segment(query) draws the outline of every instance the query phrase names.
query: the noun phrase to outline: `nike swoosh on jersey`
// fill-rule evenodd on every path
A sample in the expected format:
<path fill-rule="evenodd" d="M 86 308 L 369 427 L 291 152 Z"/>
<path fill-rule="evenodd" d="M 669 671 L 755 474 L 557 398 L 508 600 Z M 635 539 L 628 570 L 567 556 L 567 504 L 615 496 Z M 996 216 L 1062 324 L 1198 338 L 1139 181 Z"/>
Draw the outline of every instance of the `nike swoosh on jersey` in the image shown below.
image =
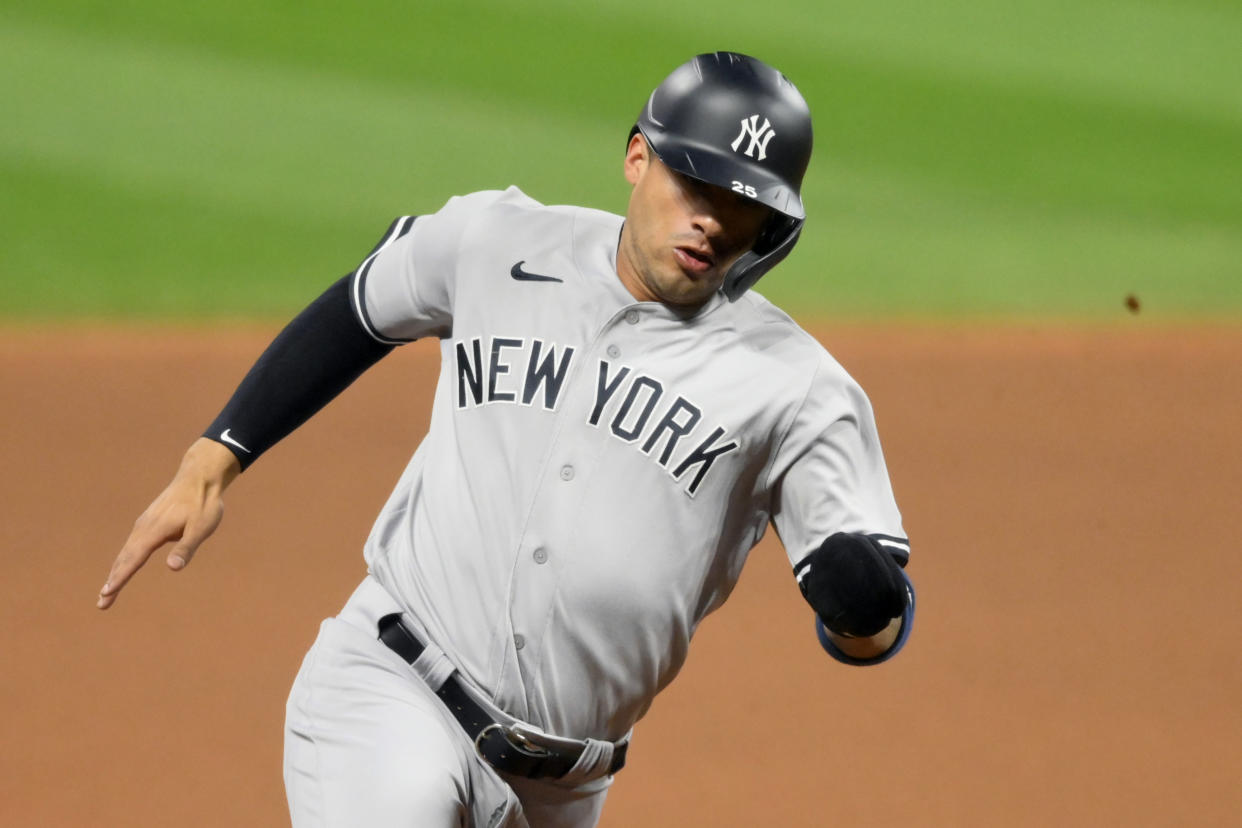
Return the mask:
<path fill-rule="evenodd" d="M 230 429 L 225 429 L 220 436 L 221 441 L 236 447 L 246 453 L 251 453 L 250 450 L 237 441 L 229 436 Z"/>
<path fill-rule="evenodd" d="M 520 281 L 549 282 L 563 282 L 563 279 L 555 277 L 529 272 L 522 269 L 525 260 L 520 260 L 511 267 L 510 275 L 514 279 Z"/>

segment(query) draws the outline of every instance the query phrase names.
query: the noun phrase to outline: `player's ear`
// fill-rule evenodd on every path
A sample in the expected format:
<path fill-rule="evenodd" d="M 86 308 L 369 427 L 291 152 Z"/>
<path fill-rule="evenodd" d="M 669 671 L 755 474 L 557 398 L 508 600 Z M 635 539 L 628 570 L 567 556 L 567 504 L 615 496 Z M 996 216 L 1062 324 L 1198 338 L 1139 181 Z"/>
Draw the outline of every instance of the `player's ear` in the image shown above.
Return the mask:
<path fill-rule="evenodd" d="M 649 161 L 650 149 L 641 133 L 635 131 L 630 138 L 624 160 L 624 170 L 627 181 L 633 186 L 637 183 Z"/>

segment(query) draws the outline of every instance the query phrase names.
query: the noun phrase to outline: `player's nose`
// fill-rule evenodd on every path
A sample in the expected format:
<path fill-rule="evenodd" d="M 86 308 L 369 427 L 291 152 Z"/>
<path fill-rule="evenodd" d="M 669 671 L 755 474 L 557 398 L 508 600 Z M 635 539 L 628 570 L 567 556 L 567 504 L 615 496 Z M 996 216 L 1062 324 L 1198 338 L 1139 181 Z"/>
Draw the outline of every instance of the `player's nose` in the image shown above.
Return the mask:
<path fill-rule="evenodd" d="M 709 243 L 716 247 L 725 247 L 730 233 L 735 231 L 736 218 L 729 194 L 723 194 L 722 197 L 702 198 L 697 200 L 691 218 L 692 227 L 706 237 Z"/>
<path fill-rule="evenodd" d="M 725 227 L 722 218 L 710 211 L 696 211 L 691 218 L 691 224 L 694 230 L 704 236 L 709 244 L 716 242 L 723 237 Z"/>
<path fill-rule="evenodd" d="M 706 242 L 712 249 L 714 257 L 728 257 L 737 250 L 746 247 L 749 241 L 753 241 L 751 230 L 753 222 L 747 213 L 738 210 L 733 203 L 724 204 L 718 203 L 711 207 L 695 211 L 691 220 L 692 225 L 696 232 L 701 233 Z"/>

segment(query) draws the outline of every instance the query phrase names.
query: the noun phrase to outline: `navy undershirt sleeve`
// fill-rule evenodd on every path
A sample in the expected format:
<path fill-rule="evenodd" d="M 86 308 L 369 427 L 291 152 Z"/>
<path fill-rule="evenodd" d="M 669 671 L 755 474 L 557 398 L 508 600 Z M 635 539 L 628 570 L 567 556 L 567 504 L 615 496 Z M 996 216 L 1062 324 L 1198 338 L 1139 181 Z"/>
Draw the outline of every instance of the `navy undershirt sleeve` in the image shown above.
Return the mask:
<path fill-rule="evenodd" d="M 349 294 L 349 275 L 333 284 L 285 327 L 256 361 L 227 404 L 203 435 L 228 447 L 238 459 L 243 471 L 267 450 L 307 420 L 395 347 L 375 340 L 362 327 L 352 309 Z"/>

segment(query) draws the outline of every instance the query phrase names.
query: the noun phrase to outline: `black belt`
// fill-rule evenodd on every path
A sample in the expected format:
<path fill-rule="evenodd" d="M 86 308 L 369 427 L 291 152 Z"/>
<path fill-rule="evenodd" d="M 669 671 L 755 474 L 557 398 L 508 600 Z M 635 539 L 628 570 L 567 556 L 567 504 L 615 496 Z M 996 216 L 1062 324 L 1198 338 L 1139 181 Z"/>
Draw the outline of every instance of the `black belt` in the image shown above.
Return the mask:
<path fill-rule="evenodd" d="M 467 693 L 455 677 L 450 676 L 436 692 L 461 725 L 481 756 L 497 769 L 513 775 L 529 778 L 559 778 L 569 772 L 579 759 L 581 751 L 567 752 L 535 744 L 497 722 Z M 412 665 L 426 648 L 400 621 L 400 614 L 389 614 L 379 620 L 379 640 Z M 616 746 L 608 773 L 615 774 L 623 767 L 629 742 Z"/>

